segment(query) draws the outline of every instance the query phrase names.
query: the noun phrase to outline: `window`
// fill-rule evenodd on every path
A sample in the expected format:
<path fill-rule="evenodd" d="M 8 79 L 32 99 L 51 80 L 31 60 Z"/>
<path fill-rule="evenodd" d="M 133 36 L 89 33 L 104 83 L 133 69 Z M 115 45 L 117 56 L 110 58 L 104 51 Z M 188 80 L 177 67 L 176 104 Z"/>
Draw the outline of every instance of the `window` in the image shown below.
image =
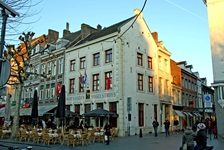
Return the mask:
<path fill-rule="evenodd" d="M 82 57 L 81 59 L 80 57 L 80 69 L 85 69 L 86 65 L 86 57 Z"/>
<path fill-rule="evenodd" d="M 162 94 L 163 85 L 162 80 L 161 76 L 160 78 L 159 76 L 159 94 Z"/>
<path fill-rule="evenodd" d="M 48 75 L 49 73 L 51 76 L 52 71 L 51 73 L 52 69 L 52 62 L 48 62 Z"/>
<path fill-rule="evenodd" d="M 107 63 L 112 62 L 112 49 L 108 49 L 110 50 L 106 50 L 105 53 L 106 57 L 105 58 L 105 62 Z"/>
<path fill-rule="evenodd" d="M 159 64 L 158 65 L 160 70 L 162 70 L 162 59 L 161 61 L 162 57 L 160 56 L 158 57 L 159 61 Z"/>
<path fill-rule="evenodd" d="M 99 74 L 94 74 L 93 77 L 93 88 L 92 86 L 93 91 L 99 91 Z"/>
<path fill-rule="evenodd" d="M 143 91 L 143 74 L 138 74 L 138 90 Z"/>
<path fill-rule="evenodd" d="M 74 60 L 70 60 L 70 71 L 75 71 L 75 65 L 76 61 Z"/>
<path fill-rule="evenodd" d="M 109 105 L 109 111 L 114 113 L 117 114 L 117 102 L 110 102 Z M 115 117 L 111 117 L 110 116 L 109 121 L 112 127 L 117 127 L 117 118 Z"/>
<path fill-rule="evenodd" d="M 44 99 L 44 90 L 40 90 L 40 98 L 41 100 Z"/>
<path fill-rule="evenodd" d="M 105 75 L 105 90 L 110 90 L 112 87 L 112 71 L 108 72 L 106 72 Z"/>
<path fill-rule="evenodd" d="M 52 89 L 51 87 L 50 94 L 50 98 L 53 98 L 55 95 L 55 87 L 53 87 Z"/>
<path fill-rule="evenodd" d="M 80 104 L 77 104 L 73 107 L 75 107 L 75 113 L 79 114 L 80 116 Z"/>
<path fill-rule="evenodd" d="M 56 60 L 54 60 L 52 66 L 53 64 L 52 69 L 52 75 L 55 76 L 56 74 Z"/>
<path fill-rule="evenodd" d="M 168 95 L 169 91 L 168 93 L 169 89 L 169 84 L 168 86 L 169 82 L 167 79 L 165 82 L 165 92 L 164 90 L 165 95 Z"/>
<path fill-rule="evenodd" d="M 50 89 L 46 89 L 46 97 L 44 98 L 48 99 L 50 96 Z"/>
<path fill-rule="evenodd" d="M 59 74 L 62 74 L 63 72 L 63 68 L 64 60 L 65 59 L 61 58 L 59 60 Z"/>
<path fill-rule="evenodd" d="M 99 108 L 103 109 L 103 103 L 97 103 L 96 105 L 96 109 L 97 108 L 101 107 Z"/>
<path fill-rule="evenodd" d="M 152 57 L 149 57 L 148 55 L 148 68 L 151 69 L 152 69 Z"/>
<path fill-rule="evenodd" d="M 100 53 L 97 53 L 93 54 L 93 66 L 101 65 L 100 64 Z"/>
<path fill-rule="evenodd" d="M 74 93 L 74 91 L 75 79 L 73 78 L 69 80 L 69 92 L 70 94 Z"/>
<path fill-rule="evenodd" d="M 167 72 L 168 72 L 168 63 L 167 59 L 164 59 L 164 71 Z"/>
<path fill-rule="evenodd" d="M 103 117 L 97 117 L 96 120 L 95 124 L 96 122 L 96 126 L 98 126 L 99 128 L 99 126 L 102 127 L 103 127 Z M 101 107 L 99 108 L 103 109 L 103 103 L 97 103 L 96 105 L 96 109 L 97 108 Z M 99 124 L 100 121 L 100 126 Z M 99 119 L 100 119 L 100 120 L 99 121 Z"/>
<path fill-rule="evenodd" d="M 158 116 L 157 108 L 157 104 L 154 104 L 154 117 L 157 121 L 157 114 Z"/>
<path fill-rule="evenodd" d="M 91 111 L 91 104 L 85 104 L 84 107 L 84 111 L 85 113 Z M 85 122 L 90 125 L 90 117 L 85 117 Z M 102 117 L 101 116 L 101 118 L 102 118 Z"/>
<path fill-rule="evenodd" d="M 144 104 L 143 103 L 139 103 L 138 106 L 138 112 L 139 118 L 138 116 L 139 120 L 139 126 L 144 126 Z"/>
<path fill-rule="evenodd" d="M 144 56 L 140 53 L 137 53 L 137 63 L 138 65 L 143 66 L 143 60 L 142 56 Z"/>
<path fill-rule="evenodd" d="M 46 72 L 46 64 L 42 64 L 41 67 L 41 74 L 45 74 Z"/>
<path fill-rule="evenodd" d="M 149 92 L 153 92 L 153 77 L 149 76 L 148 79 L 148 88 Z"/>

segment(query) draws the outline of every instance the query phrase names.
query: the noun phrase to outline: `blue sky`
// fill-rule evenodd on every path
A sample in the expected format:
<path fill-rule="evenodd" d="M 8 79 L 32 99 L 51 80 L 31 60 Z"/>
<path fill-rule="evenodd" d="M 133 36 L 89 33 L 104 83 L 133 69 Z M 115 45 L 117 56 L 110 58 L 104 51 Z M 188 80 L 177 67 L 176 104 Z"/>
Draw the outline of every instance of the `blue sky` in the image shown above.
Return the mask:
<path fill-rule="evenodd" d="M 213 78 L 209 32 L 207 13 L 207 9 L 202 0 L 148 0 L 143 11 L 143 16 L 152 32 L 158 32 L 160 40 L 164 41 L 166 47 L 172 54 L 171 59 L 178 61 L 187 61 L 187 65 L 193 65 L 193 72 L 199 72 L 201 78 L 206 77 L 208 81 L 208 85 L 213 82 Z M 60 37 L 62 36 L 62 32 L 66 26 L 66 22 L 69 22 L 70 26 L 70 31 L 72 32 L 80 30 L 81 24 L 84 23 L 88 24 L 93 27 L 95 27 L 99 24 L 103 27 L 107 27 L 111 25 L 133 16 L 133 10 L 136 8 L 142 9 L 145 0 L 83 0 L 79 1 L 71 0 L 44 0 L 32 9 L 41 12 L 29 19 L 32 21 L 39 20 L 31 25 L 19 27 L 21 28 L 28 29 L 36 33 L 35 35 L 39 36 L 43 34 L 47 34 L 48 29 L 52 29 L 60 32 Z"/>

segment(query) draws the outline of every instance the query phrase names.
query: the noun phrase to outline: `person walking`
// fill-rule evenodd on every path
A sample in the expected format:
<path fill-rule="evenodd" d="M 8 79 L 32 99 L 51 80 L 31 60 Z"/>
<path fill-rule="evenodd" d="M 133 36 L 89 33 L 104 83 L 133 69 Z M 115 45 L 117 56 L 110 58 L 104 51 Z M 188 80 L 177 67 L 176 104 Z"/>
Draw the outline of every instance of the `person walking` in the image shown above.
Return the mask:
<path fill-rule="evenodd" d="M 186 129 L 183 134 L 182 139 L 182 146 L 183 150 L 194 150 L 194 139 L 196 136 L 196 134 L 192 131 L 190 126 L 187 126 Z M 186 144 L 186 149 L 184 149 L 184 144 Z"/>
<path fill-rule="evenodd" d="M 167 138 L 168 134 L 170 137 L 169 127 L 170 129 L 170 121 L 167 119 L 169 118 L 167 118 L 164 123 L 165 130 L 166 136 Z"/>
<path fill-rule="evenodd" d="M 214 139 L 217 139 L 217 127 L 216 124 L 213 128 Z"/>
<path fill-rule="evenodd" d="M 157 137 L 158 136 L 158 132 L 157 134 L 159 124 L 157 120 L 155 118 L 154 121 L 152 123 L 154 130 L 154 136 Z"/>
<path fill-rule="evenodd" d="M 206 127 L 207 126 L 203 123 L 199 123 L 197 126 L 197 134 L 195 138 L 196 143 L 196 147 L 195 145 L 194 150 L 204 150 L 206 148 L 207 142 Z"/>
<path fill-rule="evenodd" d="M 111 136 L 111 130 L 110 132 L 111 128 L 111 127 L 108 123 L 108 121 L 105 125 L 104 129 L 105 131 L 105 137 L 106 145 L 109 145 L 110 141 L 109 136 Z"/>
<path fill-rule="evenodd" d="M 174 133 L 178 134 L 179 128 L 178 129 L 179 124 L 179 120 L 176 119 L 178 118 L 174 118 L 173 124 L 174 126 Z"/>

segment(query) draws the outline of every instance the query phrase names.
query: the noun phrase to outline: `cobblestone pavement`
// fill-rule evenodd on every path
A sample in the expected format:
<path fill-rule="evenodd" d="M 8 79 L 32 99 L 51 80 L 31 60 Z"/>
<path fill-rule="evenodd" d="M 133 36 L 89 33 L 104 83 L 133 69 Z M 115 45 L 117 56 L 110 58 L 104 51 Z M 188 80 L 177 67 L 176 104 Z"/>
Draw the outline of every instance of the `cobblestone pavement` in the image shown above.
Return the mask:
<path fill-rule="evenodd" d="M 110 145 L 106 145 L 103 143 L 92 143 L 86 146 L 74 146 L 76 147 L 69 146 L 65 146 L 67 145 L 62 146 L 59 144 L 51 144 L 49 145 L 37 144 L 30 142 L 23 142 L 7 139 L 0 140 L 0 144 L 7 146 L 15 146 L 19 147 L 19 149 L 25 148 L 28 146 L 32 146 L 34 150 L 48 150 L 52 149 L 57 150 L 69 150 L 73 149 L 80 150 L 137 150 L 141 149 L 141 150 L 145 149 L 150 150 L 179 150 L 181 143 L 182 134 L 173 134 L 169 137 L 165 137 L 165 135 L 161 133 L 156 137 L 155 137 L 151 134 L 143 135 L 142 139 L 141 137 L 137 136 L 116 137 L 114 141 L 110 142 Z M 212 145 L 214 146 L 214 150 L 224 150 L 224 141 L 222 140 L 212 139 L 208 139 L 208 145 Z M 0 145 L 0 150 L 6 150 L 9 148 L 5 147 L 1 147 Z"/>

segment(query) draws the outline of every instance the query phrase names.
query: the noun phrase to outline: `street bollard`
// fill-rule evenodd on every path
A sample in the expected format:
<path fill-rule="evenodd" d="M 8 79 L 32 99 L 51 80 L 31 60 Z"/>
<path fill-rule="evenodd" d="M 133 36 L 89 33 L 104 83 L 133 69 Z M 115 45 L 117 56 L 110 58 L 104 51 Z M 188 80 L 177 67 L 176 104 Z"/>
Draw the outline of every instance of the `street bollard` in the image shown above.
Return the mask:
<path fill-rule="evenodd" d="M 140 129 L 139 137 L 142 138 L 142 129 Z"/>

